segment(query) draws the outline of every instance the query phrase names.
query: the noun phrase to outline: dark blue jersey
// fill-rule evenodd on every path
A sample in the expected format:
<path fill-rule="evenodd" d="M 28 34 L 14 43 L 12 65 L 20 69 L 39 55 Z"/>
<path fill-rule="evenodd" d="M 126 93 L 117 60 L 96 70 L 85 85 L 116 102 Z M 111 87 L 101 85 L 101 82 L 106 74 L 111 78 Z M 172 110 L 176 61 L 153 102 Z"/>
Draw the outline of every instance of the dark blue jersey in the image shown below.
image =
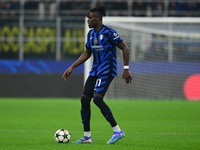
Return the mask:
<path fill-rule="evenodd" d="M 92 29 L 88 32 L 87 39 L 86 48 L 90 50 L 92 52 L 93 56 L 93 63 L 92 68 L 89 74 L 91 76 L 102 76 L 100 75 L 106 76 L 104 75 L 112 76 L 116 76 L 117 74 L 117 66 L 116 45 L 122 42 L 122 38 L 119 36 L 115 30 L 107 26 L 103 25 L 103 26 L 99 32 L 97 32 L 93 29 Z"/>

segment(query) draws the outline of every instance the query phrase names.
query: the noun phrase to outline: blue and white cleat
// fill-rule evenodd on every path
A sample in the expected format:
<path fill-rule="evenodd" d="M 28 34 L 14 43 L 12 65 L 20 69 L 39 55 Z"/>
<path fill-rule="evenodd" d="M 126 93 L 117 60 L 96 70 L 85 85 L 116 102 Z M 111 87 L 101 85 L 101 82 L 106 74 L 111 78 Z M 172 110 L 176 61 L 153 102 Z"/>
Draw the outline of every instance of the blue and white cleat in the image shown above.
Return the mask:
<path fill-rule="evenodd" d="M 87 143 L 92 143 L 93 141 L 91 137 L 87 137 L 85 135 L 84 137 L 76 141 L 72 142 L 72 143 L 76 144 Z"/>
<path fill-rule="evenodd" d="M 121 132 L 114 132 L 113 136 L 111 138 L 107 143 L 108 144 L 113 144 L 119 140 L 120 139 L 124 138 L 125 136 L 125 134 L 122 129 Z"/>

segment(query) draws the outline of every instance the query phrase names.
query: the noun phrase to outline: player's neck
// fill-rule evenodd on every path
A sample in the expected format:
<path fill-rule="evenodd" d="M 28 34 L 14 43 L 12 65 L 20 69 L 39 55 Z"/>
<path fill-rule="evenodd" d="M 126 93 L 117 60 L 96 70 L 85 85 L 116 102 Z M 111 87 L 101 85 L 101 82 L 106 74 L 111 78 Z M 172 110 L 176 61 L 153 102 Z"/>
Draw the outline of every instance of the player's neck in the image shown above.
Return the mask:
<path fill-rule="evenodd" d="M 98 32 L 102 29 L 103 25 L 102 23 L 101 23 L 97 25 L 94 29 L 97 33 Z"/>

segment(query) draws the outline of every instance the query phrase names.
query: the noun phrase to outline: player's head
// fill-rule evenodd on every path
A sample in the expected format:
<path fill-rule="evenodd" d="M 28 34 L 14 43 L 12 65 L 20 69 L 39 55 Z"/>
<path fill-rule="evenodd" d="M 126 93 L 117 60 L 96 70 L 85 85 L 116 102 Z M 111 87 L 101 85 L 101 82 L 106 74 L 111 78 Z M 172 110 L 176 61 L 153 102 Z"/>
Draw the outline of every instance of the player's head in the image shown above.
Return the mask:
<path fill-rule="evenodd" d="M 88 18 L 88 23 L 90 28 L 94 28 L 96 27 L 98 23 L 102 23 L 102 19 L 105 15 L 106 17 L 106 9 L 103 5 L 102 7 L 97 7 L 93 8 L 89 11 L 87 16 Z"/>
<path fill-rule="evenodd" d="M 105 6 L 100 6 L 102 7 L 97 7 L 93 8 L 89 11 L 88 15 L 91 13 L 93 13 L 97 16 L 95 17 L 99 17 L 102 21 L 102 17 L 105 17 L 106 15 L 106 10 Z"/>

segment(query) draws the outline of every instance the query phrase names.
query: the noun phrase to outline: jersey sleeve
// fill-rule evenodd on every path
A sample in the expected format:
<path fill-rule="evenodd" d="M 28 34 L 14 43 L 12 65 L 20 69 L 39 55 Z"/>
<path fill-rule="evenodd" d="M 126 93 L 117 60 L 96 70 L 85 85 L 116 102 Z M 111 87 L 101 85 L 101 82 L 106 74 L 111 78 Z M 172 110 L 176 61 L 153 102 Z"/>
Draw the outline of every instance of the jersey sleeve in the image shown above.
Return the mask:
<path fill-rule="evenodd" d="M 115 30 L 112 30 L 111 32 L 111 36 L 110 40 L 112 44 L 117 45 L 123 41 L 122 39 Z"/>

